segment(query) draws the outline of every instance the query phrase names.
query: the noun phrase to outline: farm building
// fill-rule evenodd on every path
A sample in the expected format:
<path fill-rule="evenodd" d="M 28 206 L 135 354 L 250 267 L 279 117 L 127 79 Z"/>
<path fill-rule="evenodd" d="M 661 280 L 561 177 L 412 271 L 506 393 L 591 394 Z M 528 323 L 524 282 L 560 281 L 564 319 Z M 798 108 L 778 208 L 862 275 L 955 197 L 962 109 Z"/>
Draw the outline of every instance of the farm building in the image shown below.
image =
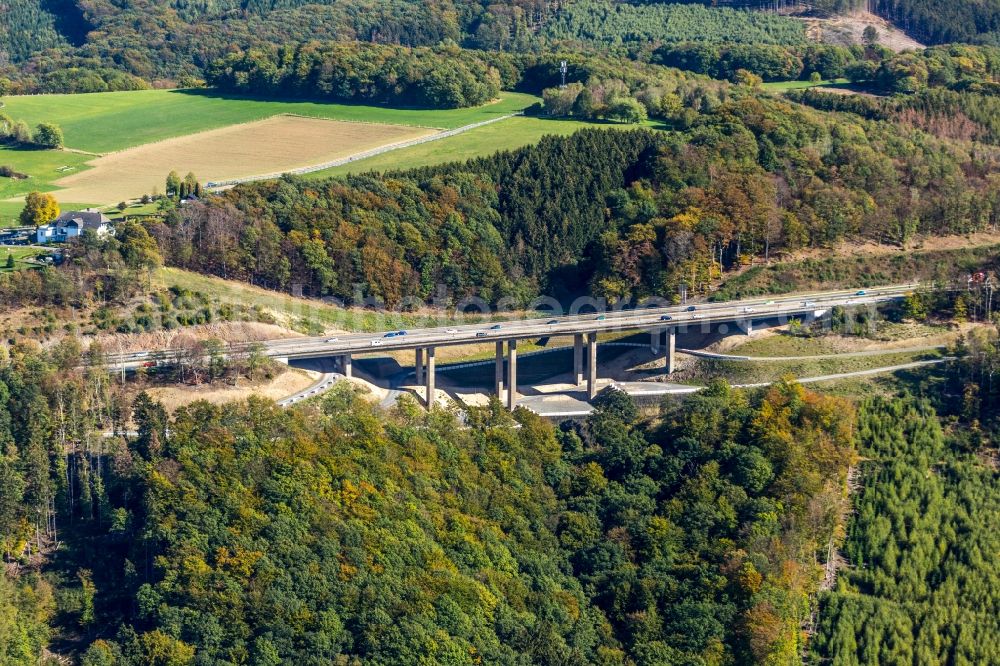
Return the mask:
<path fill-rule="evenodd" d="M 39 226 L 36 231 L 36 243 L 41 244 L 53 242 L 64 242 L 81 235 L 86 230 L 91 230 L 100 238 L 112 232 L 110 222 L 104 214 L 94 209 L 85 209 L 81 211 L 69 211 L 62 214 L 50 224 Z"/>

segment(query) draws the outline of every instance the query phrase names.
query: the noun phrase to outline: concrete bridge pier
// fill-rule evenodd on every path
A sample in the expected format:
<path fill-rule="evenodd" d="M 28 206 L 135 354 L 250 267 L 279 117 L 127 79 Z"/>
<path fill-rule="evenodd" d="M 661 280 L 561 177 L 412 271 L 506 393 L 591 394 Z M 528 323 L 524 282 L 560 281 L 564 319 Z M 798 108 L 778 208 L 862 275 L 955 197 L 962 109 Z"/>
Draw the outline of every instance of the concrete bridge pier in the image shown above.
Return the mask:
<path fill-rule="evenodd" d="M 504 376 L 503 340 L 496 342 L 495 361 L 494 391 L 498 398 L 502 400 L 503 396 Z"/>
<path fill-rule="evenodd" d="M 666 330 L 666 342 L 665 365 L 666 373 L 671 374 L 675 371 L 675 363 L 676 331 L 676 327 L 671 327 Z"/>
<path fill-rule="evenodd" d="M 340 362 L 342 373 L 345 377 L 350 378 L 352 375 L 352 356 L 349 354 L 345 354 L 340 356 Z"/>
<path fill-rule="evenodd" d="M 573 359 L 574 377 L 574 385 L 579 386 L 583 381 L 583 365 L 584 361 L 583 352 L 583 334 L 574 334 L 574 355 Z"/>
<path fill-rule="evenodd" d="M 651 354 L 656 355 L 658 354 L 662 340 L 664 329 L 660 328 L 657 328 L 650 331 L 650 350 Z"/>
<path fill-rule="evenodd" d="M 415 351 L 415 381 L 417 385 L 424 383 L 424 350 L 418 347 Z"/>
<path fill-rule="evenodd" d="M 596 359 L 597 345 L 597 340 L 598 334 L 596 332 L 587 334 L 587 391 L 588 399 L 596 398 L 597 390 L 596 382 L 597 378 L 597 363 Z"/>
<path fill-rule="evenodd" d="M 426 397 L 425 401 L 427 405 L 427 409 L 434 409 L 434 347 L 427 347 L 427 366 L 424 371 L 425 376 Z"/>
<path fill-rule="evenodd" d="M 507 370 L 508 374 L 506 383 L 507 387 L 507 405 L 509 410 L 512 411 L 516 408 L 517 396 L 517 339 L 510 339 L 508 342 L 508 366 Z"/>

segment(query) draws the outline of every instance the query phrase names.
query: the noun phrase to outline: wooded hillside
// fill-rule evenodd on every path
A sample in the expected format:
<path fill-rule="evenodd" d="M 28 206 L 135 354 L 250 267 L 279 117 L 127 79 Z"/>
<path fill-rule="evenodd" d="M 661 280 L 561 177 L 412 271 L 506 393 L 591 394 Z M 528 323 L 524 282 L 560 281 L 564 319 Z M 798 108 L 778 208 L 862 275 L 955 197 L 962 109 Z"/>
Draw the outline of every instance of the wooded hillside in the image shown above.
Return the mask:
<path fill-rule="evenodd" d="M 856 501 L 857 512 L 849 530 L 845 550 L 848 567 L 841 572 L 835 590 L 823 597 L 818 635 L 813 648 L 815 655 L 846 665 L 869 663 L 942 663 L 992 664 L 1000 662 L 1000 650 L 993 639 L 1000 631 L 997 618 L 1000 602 L 1000 576 L 993 555 L 1000 545 L 995 527 L 1000 519 L 1000 492 L 997 488 L 997 473 L 953 438 L 944 435 L 934 410 L 926 403 L 910 398 L 900 401 L 873 400 L 864 404 L 858 412 L 858 440 L 863 486 Z"/>
<path fill-rule="evenodd" d="M 522 410 L 512 418 L 497 404 L 471 411 L 466 429 L 447 411 L 428 414 L 409 399 L 389 414 L 359 400 L 345 384 L 318 405 L 285 410 L 260 400 L 220 407 L 197 402 L 170 418 L 143 394 L 131 404 L 118 400 L 106 374 L 75 375 L 69 347 L 58 355 L 18 348 L 0 370 L 0 517 L 0 540 L 7 557 L 24 565 L 58 538 L 63 545 L 46 577 L 0 581 L 1 598 L 0 651 L 6 665 L 34 663 L 55 622 L 87 664 L 290 664 L 367 663 L 650 664 L 679 660 L 760 660 L 797 654 L 807 599 L 842 514 L 843 485 L 852 456 L 850 406 L 787 384 L 752 399 L 721 384 L 651 423 L 642 422 L 625 394 L 609 393 L 583 426 L 558 428 Z M 100 438 L 103 429 L 120 430 L 129 419 L 138 432 L 128 437 Z"/>
<path fill-rule="evenodd" d="M 895 123 L 819 113 L 774 99 L 739 97 L 693 83 L 662 94 L 675 100 L 669 119 L 679 132 L 587 130 L 567 138 L 547 137 L 535 146 L 472 161 L 412 171 L 317 182 L 293 178 L 241 186 L 151 227 L 167 263 L 283 290 L 292 282 L 304 285 L 310 294 L 354 298 L 356 283 L 369 295 L 395 305 L 405 295 L 426 298 L 442 283 L 458 297 L 477 294 L 491 301 L 510 295 L 522 303 L 541 293 L 576 295 L 584 291 L 613 299 L 675 293 L 679 283 L 698 290 L 721 271 L 784 249 L 818 246 L 857 237 L 897 243 L 918 234 L 943 234 L 995 228 L 1000 218 L 995 150 L 986 144 L 975 147 Z M 713 109 L 699 116 L 691 107 Z"/>

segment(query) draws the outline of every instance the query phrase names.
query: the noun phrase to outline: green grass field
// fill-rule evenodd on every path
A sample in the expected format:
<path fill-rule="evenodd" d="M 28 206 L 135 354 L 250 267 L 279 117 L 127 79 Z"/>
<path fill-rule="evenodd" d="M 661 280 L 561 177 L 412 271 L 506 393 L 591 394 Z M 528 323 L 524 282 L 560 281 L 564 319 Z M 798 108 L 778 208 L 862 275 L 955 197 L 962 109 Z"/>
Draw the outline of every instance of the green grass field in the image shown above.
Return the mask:
<path fill-rule="evenodd" d="M 849 81 L 845 78 L 838 78 L 836 79 L 822 80 L 818 82 L 806 81 L 799 80 L 768 82 L 762 84 L 762 89 L 776 92 L 783 92 L 788 90 L 818 87 L 829 87 L 844 88 L 848 87 Z"/>
<path fill-rule="evenodd" d="M 503 150 L 511 150 L 536 143 L 545 135 L 568 135 L 580 129 L 590 127 L 612 128 L 629 126 L 570 120 L 554 120 L 532 117 L 515 117 L 501 122 L 477 128 L 455 136 L 378 155 L 367 159 L 309 174 L 308 178 L 322 178 L 350 173 L 404 169 L 456 161 L 461 161 Z"/>
<path fill-rule="evenodd" d="M 807 356 L 834 354 L 841 354 L 874 349 L 873 343 L 906 340 L 908 346 L 916 347 L 926 344 L 943 344 L 956 334 L 950 333 L 947 326 L 912 323 L 896 323 L 883 320 L 878 322 L 875 330 L 868 337 L 842 336 L 835 334 L 814 336 L 799 336 L 782 333 L 753 337 L 725 352 L 730 354 L 762 357 Z"/>
<path fill-rule="evenodd" d="M 39 248 L 27 247 L 0 246 L 0 272 L 7 272 L 11 270 L 19 270 L 33 265 L 24 262 L 25 259 L 45 254 L 47 254 L 46 250 Z M 13 269 L 7 268 L 6 262 L 9 255 L 14 257 L 15 265 Z"/>
<path fill-rule="evenodd" d="M 699 359 L 690 379 L 700 384 L 714 377 L 722 377 L 731 383 L 754 383 L 775 381 L 789 375 L 798 378 L 807 378 L 859 371 L 905 364 L 916 361 L 940 358 L 944 355 L 939 351 L 909 352 L 894 352 L 888 351 L 884 354 L 865 356 L 845 356 L 825 359 L 772 362 L 757 362 Z"/>
<path fill-rule="evenodd" d="M 178 136 L 262 119 L 284 113 L 341 120 L 434 127 L 449 129 L 517 112 L 536 102 L 538 97 L 505 91 L 499 101 L 476 108 L 444 110 L 408 109 L 300 101 L 274 101 L 222 96 L 205 91 L 146 90 L 125 92 L 70 95 L 41 95 L 4 98 L 4 113 L 33 125 L 42 122 L 55 122 L 63 128 L 67 148 L 94 153 L 106 153 Z M 90 155 L 64 150 L 21 150 L 0 146 L 0 163 L 31 176 L 25 180 L 0 178 L 0 227 L 16 224 L 23 196 L 33 190 L 59 192 L 53 181 L 86 169 Z M 525 119 L 527 124 L 513 128 L 509 134 L 496 130 L 471 138 L 461 135 L 420 147 L 407 156 L 405 166 L 432 163 L 490 153 L 501 148 L 511 148 L 530 143 L 545 133 L 542 121 Z M 552 133 L 569 133 L 582 123 L 553 123 Z M 59 202 L 64 210 L 88 206 L 89 202 Z M 364 168 L 389 168 L 372 165 Z"/>
<path fill-rule="evenodd" d="M 519 111 L 539 100 L 535 96 L 505 91 L 497 102 L 473 108 L 442 110 L 406 109 L 320 102 L 263 100 L 224 96 L 204 91 L 145 90 L 139 91 L 64 95 L 6 96 L 4 112 L 17 120 L 24 120 L 32 126 L 40 122 L 54 122 L 62 127 L 67 147 L 97 153 L 104 153 L 178 136 L 261 119 L 284 113 L 351 121 L 452 128 Z"/>
<path fill-rule="evenodd" d="M 49 191 L 57 188 L 52 185 L 53 181 L 86 168 L 83 164 L 90 158 L 86 155 L 66 151 L 52 150 L 20 150 L 0 145 L 0 165 L 11 166 L 16 170 L 29 175 L 29 178 L 24 180 L 0 177 L 0 200 L 23 194 L 29 191 Z"/>

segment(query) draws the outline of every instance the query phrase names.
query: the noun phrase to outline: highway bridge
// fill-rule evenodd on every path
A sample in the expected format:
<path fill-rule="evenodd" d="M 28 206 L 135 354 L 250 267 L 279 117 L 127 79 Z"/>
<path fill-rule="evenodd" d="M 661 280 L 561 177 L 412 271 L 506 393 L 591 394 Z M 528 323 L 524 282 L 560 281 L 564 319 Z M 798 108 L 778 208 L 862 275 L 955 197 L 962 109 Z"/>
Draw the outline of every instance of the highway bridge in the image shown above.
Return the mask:
<path fill-rule="evenodd" d="M 490 343 L 495 343 L 495 371 L 494 392 L 503 398 L 505 385 L 508 409 L 517 405 L 517 345 L 520 340 L 572 335 L 574 341 L 573 370 L 577 385 L 586 384 L 588 398 L 596 396 L 597 376 L 597 341 L 599 335 L 616 332 L 650 330 L 655 341 L 665 347 L 665 370 L 669 375 L 675 368 L 675 338 L 677 333 L 698 330 L 708 332 L 714 327 L 752 334 L 754 320 L 790 319 L 810 319 L 821 316 L 832 308 L 870 306 L 902 299 L 919 285 L 907 284 L 855 290 L 839 290 L 756 298 L 734 301 L 633 309 L 502 321 L 374 333 L 354 333 L 331 337 L 310 337 L 274 340 L 261 343 L 265 354 L 286 363 L 292 359 L 336 357 L 341 373 L 351 376 L 353 357 L 362 354 L 407 350 L 415 353 L 416 382 L 425 386 L 425 396 L 435 396 L 435 352 L 438 347 Z M 108 363 L 123 370 L 149 364 L 156 359 L 171 359 L 182 350 L 165 349 L 108 355 Z M 249 345 L 233 345 L 227 350 L 230 355 L 245 353 Z"/>

